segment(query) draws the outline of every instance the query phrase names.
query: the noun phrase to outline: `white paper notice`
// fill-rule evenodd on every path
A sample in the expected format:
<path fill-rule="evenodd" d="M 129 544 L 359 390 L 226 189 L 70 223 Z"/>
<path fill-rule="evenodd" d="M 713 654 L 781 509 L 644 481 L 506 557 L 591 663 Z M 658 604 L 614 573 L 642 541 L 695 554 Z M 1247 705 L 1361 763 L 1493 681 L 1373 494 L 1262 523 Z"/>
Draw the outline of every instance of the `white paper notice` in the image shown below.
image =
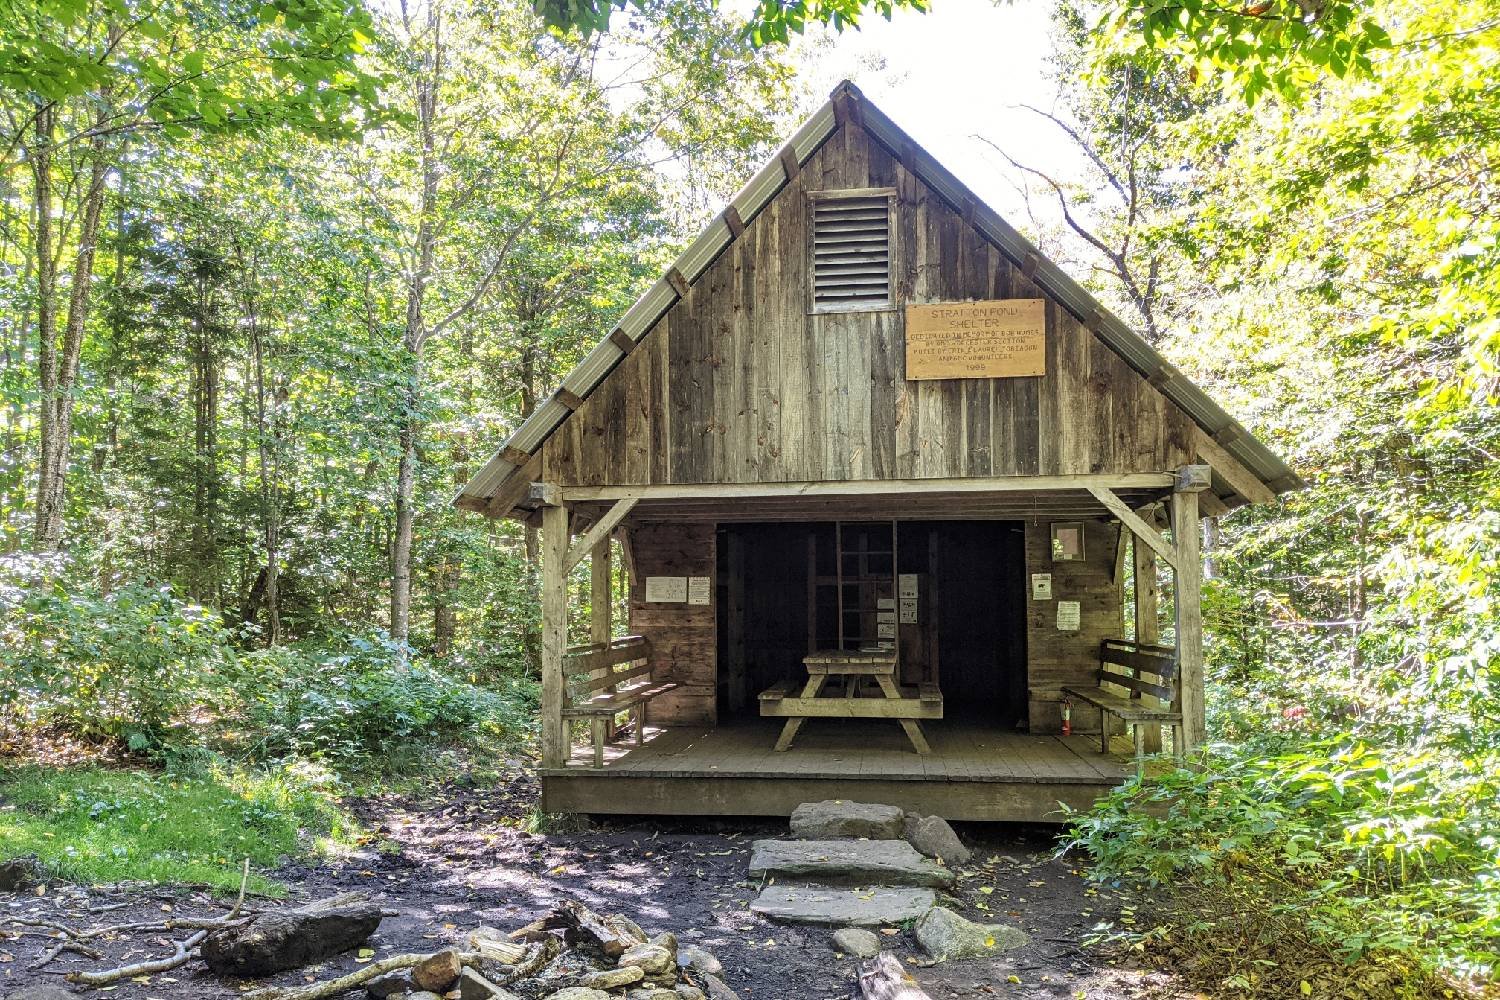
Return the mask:
<path fill-rule="evenodd" d="M 711 590 L 709 577 L 689 577 L 687 584 L 687 602 L 692 605 L 709 605 Z"/>
<path fill-rule="evenodd" d="M 645 599 L 647 603 L 684 603 L 687 599 L 687 578 L 680 576 L 646 576 Z"/>
<path fill-rule="evenodd" d="M 918 595 L 918 574 L 900 574 L 898 577 L 898 596 L 902 598 L 916 598 Z"/>
<path fill-rule="evenodd" d="M 915 623 L 918 621 L 917 602 L 916 598 L 903 598 L 900 602 L 900 623 Z"/>
<path fill-rule="evenodd" d="M 893 610 L 897 607 L 895 598 L 877 598 L 877 608 L 882 609 L 889 609 Z"/>
<path fill-rule="evenodd" d="M 1051 573 L 1037 573 L 1031 575 L 1032 599 L 1041 601 L 1052 599 Z"/>
<path fill-rule="evenodd" d="M 879 622 L 877 625 L 877 638 L 894 638 L 896 634 L 896 622 Z"/>
<path fill-rule="evenodd" d="M 1057 630 L 1062 631 L 1079 631 L 1081 622 L 1081 606 L 1079 601 L 1057 601 Z"/>
<path fill-rule="evenodd" d="M 877 611 L 877 616 L 876 620 L 881 623 L 888 622 L 896 622 L 896 613 L 893 609 L 889 611 Z"/>

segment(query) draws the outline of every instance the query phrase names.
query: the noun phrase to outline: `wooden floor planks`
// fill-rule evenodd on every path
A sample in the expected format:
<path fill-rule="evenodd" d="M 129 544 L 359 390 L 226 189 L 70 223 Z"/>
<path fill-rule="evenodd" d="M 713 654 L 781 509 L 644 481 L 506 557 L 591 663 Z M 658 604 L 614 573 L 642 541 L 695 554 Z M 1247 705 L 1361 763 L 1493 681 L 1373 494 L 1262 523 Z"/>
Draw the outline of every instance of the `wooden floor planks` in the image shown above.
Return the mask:
<path fill-rule="evenodd" d="M 629 742 L 607 748 L 605 769 L 593 773 L 646 777 L 732 777 L 1070 784 L 1116 784 L 1134 769 L 1127 754 L 1098 754 L 1096 737 L 1031 734 L 988 728 L 977 722 L 945 720 L 927 724 L 932 755 L 916 755 L 899 727 L 885 720 L 810 720 L 788 752 L 772 752 L 781 720 L 748 718 L 715 726 L 649 730 L 646 743 L 638 748 Z M 574 775 L 592 763 L 592 750 L 579 746 L 564 772 Z"/>

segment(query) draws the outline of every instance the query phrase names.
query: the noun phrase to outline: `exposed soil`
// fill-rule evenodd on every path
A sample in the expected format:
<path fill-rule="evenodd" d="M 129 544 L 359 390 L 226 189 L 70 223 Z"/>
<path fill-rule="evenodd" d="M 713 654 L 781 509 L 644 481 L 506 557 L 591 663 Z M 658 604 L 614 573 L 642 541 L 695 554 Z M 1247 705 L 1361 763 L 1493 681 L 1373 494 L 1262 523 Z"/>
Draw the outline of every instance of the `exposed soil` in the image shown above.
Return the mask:
<path fill-rule="evenodd" d="M 515 770 L 509 780 L 482 790 L 445 785 L 421 797 L 384 797 L 357 801 L 351 806 L 377 838 L 356 854 L 314 865 L 289 865 L 272 874 L 288 886 L 290 903 L 357 888 L 367 889 L 398 916 L 387 918 L 369 944 L 378 956 L 405 951 L 429 951 L 456 942 L 479 923 L 509 929 L 539 916 L 561 898 L 574 897 L 597 911 L 625 913 L 651 933 L 668 930 L 715 953 L 725 967 L 724 978 L 744 1000 L 844 1000 L 854 991 L 855 959 L 834 956 L 829 930 L 771 925 L 746 909 L 758 888 L 746 876 L 751 840 L 786 835 L 785 823 L 760 820 L 676 822 L 649 820 L 609 821 L 578 832 L 533 835 L 519 829 L 536 800 L 536 782 L 525 770 Z M 1086 998 L 1093 1000 L 1178 994 L 1163 974 L 1116 964 L 1116 957 L 1087 944 L 1097 925 L 1121 918 L 1119 898 L 1091 887 L 1066 860 L 1053 857 L 1055 831 L 1045 828 L 970 824 L 958 832 L 976 850 L 973 862 L 960 868 L 958 895 L 971 919 L 1016 922 L 1032 936 L 1031 944 L 1000 959 L 957 962 L 912 971 L 934 999 L 967 997 Z M 160 919 L 168 906 L 174 915 L 219 916 L 227 904 L 191 890 L 53 887 L 43 895 L 0 896 L 0 915 L 31 915 L 79 927 Z M 0 994 L 36 981 L 64 985 L 61 974 L 75 969 L 102 968 L 170 953 L 165 936 L 124 935 L 95 941 L 103 960 L 65 953 L 39 973 L 26 968 L 50 942 L 40 935 L 0 942 Z M 118 998 L 237 997 L 245 984 L 217 981 L 196 961 L 143 982 L 123 982 L 108 995 Z M 289 985 L 331 977 L 358 967 L 353 954 L 270 981 Z M 909 931 L 887 931 L 888 946 L 905 960 L 922 956 Z M 105 913 L 88 911 L 123 904 Z"/>

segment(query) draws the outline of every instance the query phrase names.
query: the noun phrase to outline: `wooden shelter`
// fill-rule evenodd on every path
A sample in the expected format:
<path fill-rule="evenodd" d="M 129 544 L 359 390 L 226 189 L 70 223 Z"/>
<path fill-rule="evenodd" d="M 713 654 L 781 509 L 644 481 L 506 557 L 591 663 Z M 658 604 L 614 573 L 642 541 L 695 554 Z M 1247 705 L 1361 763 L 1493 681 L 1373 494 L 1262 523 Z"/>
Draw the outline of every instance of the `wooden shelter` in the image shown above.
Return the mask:
<path fill-rule="evenodd" d="M 1132 766 L 1108 750 L 1111 724 L 1133 727 L 1138 753 L 1159 749 L 1165 727 L 1177 752 L 1204 738 L 1199 519 L 1300 487 L 1296 474 L 985 205 L 846 81 L 462 490 L 458 506 L 541 525 L 543 541 L 543 796 L 548 811 L 784 815 L 801 801 L 833 797 L 885 801 L 957 819 L 1049 819 L 1061 802 L 1084 807 Z M 567 646 L 567 575 L 586 558 L 592 562 L 592 642 Z M 628 637 L 613 636 L 610 553 L 628 562 Z M 1171 622 L 1160 622 L 1157 581 L 1170 570 Z M 1063 736 L 1063 708 L 1071 707 L 1073 735 Z"/>

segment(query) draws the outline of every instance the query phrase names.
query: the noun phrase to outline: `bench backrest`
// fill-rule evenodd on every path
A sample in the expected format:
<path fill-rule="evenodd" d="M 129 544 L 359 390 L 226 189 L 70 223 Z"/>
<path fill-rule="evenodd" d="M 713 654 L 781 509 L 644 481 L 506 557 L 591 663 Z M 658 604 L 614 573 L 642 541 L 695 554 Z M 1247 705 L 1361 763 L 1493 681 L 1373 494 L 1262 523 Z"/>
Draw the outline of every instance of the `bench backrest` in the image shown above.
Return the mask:
<path fill-rule="evenodd" d="M 1153 645 L 1118 639 L 1106 639 L 1101 644 L 1098 678 L 1101 685 L 1107 683 L 1128 689 L 1132 698 L 1147 695 L 1161 699 L 1169 708 L 1176 708 L 1176 691 L 1173 682 L 1177 667 L 1176 650 L 1171 647 Z"/>
<path fill-rule="evenodd" d="M 618 638 L 607 642 L 568 648 L 562 659 L 565 694 L 570 705 L 574 702 L 569 693 L 570 689 L 577 690 L 581 699 L 586 700 L 602 691 L 615 689 L 617 685 L 651 673 L 649 639 L 638 635 Z M 573 678 L 582 678 L 581 682 L 566 683 Z"/>

